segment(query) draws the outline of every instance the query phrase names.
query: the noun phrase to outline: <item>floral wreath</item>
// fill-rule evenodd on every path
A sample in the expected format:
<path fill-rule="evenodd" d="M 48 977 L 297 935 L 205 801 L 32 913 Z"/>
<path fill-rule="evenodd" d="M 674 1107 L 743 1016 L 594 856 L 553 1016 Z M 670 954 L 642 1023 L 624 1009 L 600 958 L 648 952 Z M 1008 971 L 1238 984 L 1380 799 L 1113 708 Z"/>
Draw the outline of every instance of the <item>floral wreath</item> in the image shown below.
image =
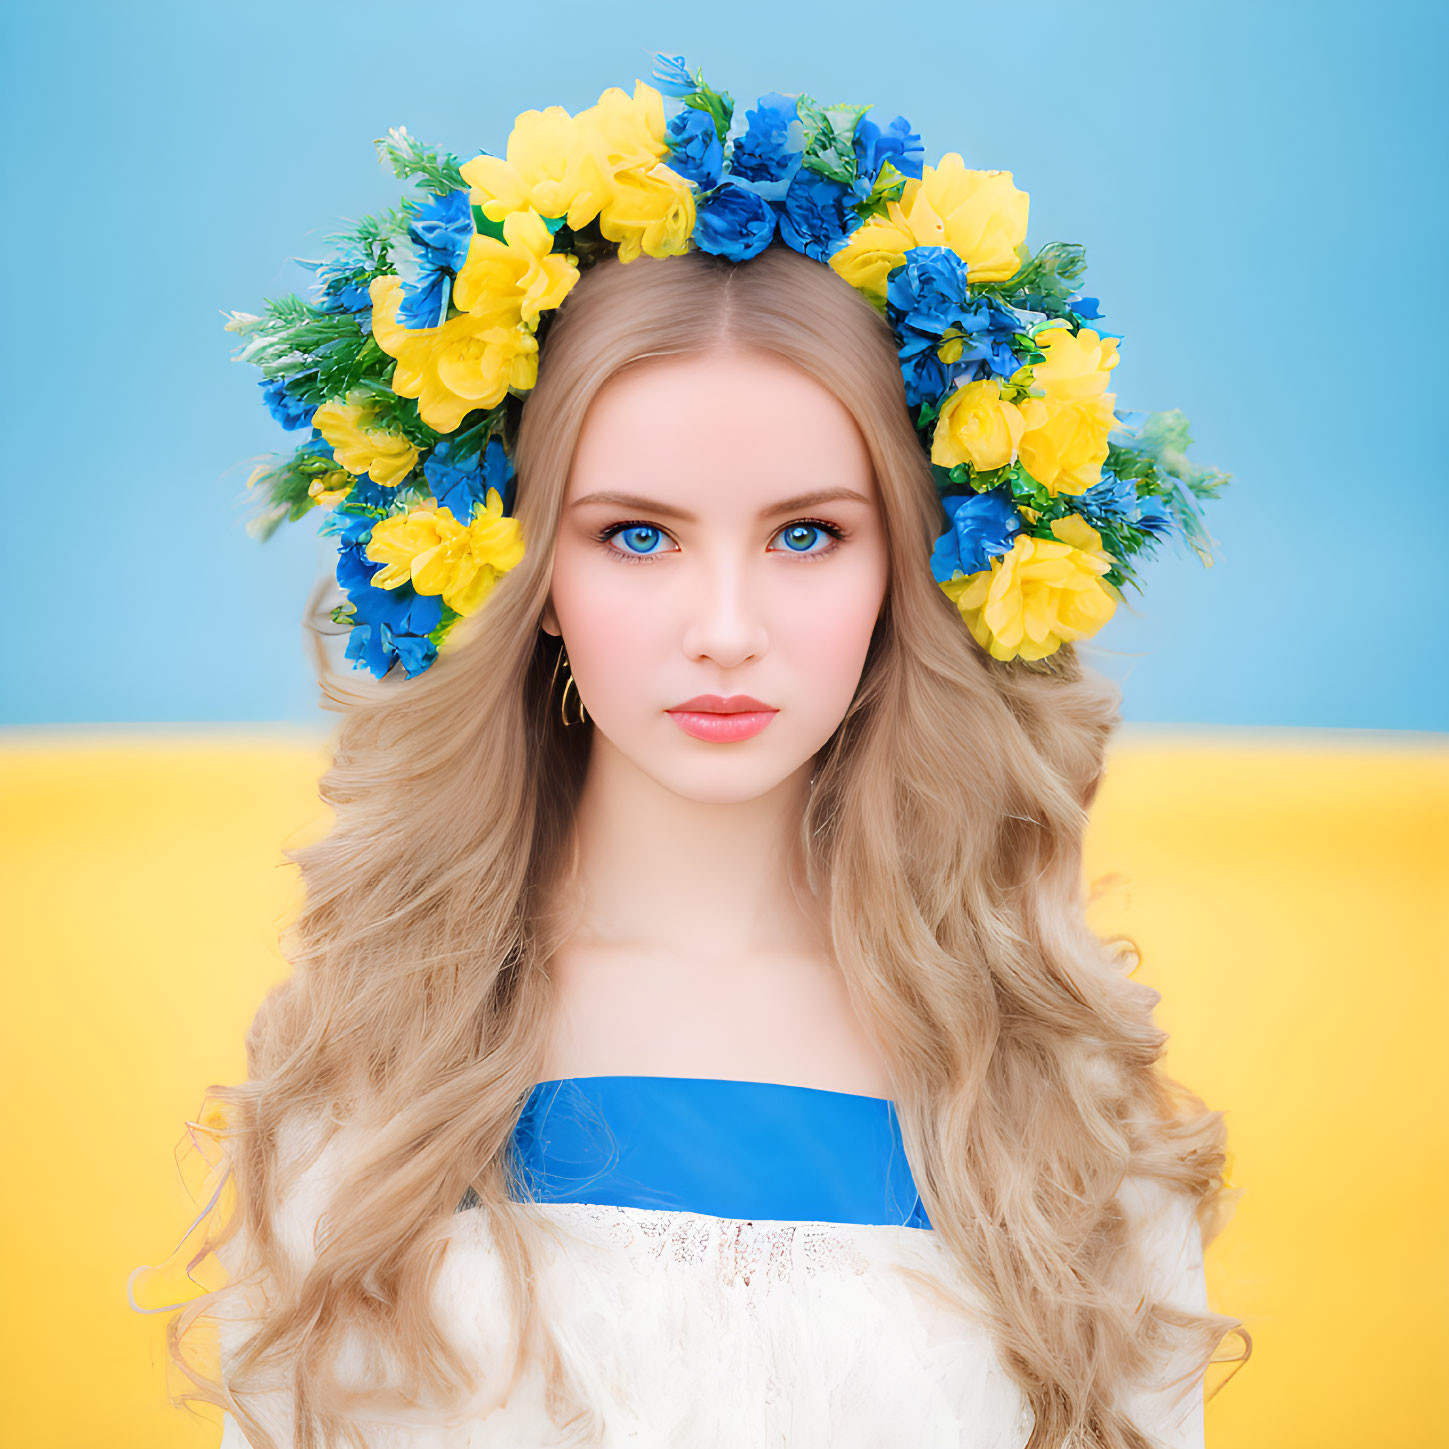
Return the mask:
<path fill-rule="evenodd" d="M 650 84 L 610 89 L 577 116 L 556 105 L 519 115 L 501 157 L 482 153 L 463 165 L 396 128 L 376 144 L 382 160 L 424 193 L 330 238 L 339 248 L 329 260 L 301 262 L 315 273 L 311 299 L 269 300 L 261 316 L 231 312 L 226 328 L 246 339 L 236 356 L 261 367 L 265 404 L 283 428 L 310 432 L 295 452 L 257 468 L 247 483 L 263 500 L 248 530 L 264 540 L 282 522 L 322 508 L 321 531 L 339 538 L 338 584 L 348 598 L 331 616 L 351 628 L 346 657 L 381 678 L 398 662 L 409 678 L 430 666 L 458 618 L 475 612 L 524 551 L 504 420 L 536 382 L 539 319 L 564 301 L 583 267 L 606 255 L 672 257 L 695 247 L 738 263 L 782 243 L 832 268 L 887 317 L 897 341 L 907 404 L 932 467 L 947 522 L 929 565 L 980 646 L 998 660 L 1036 660 L 1100 630 L 1137 577 L 1131 561 L 1173 536 L 1213 563 L 1199 505 L 1230 478 L 1187 461 L 1188 423 L 1181 413 L 1117 414 L 1109 384 L 1121 335 L 1101 328 L 1097 299 L 1074 294 L 1086 267 L 1082 246 L 1050 242 L 1033 255 L 1024 244 L 1029 202 L 1008 171 L 969 170 L 958 153 L 923 167 L 921 140 L 902 116 L 879 127 L 860 105 L 820 105 L 806 95 L 767 94 L 735 125 L 733 100 L 676 59 L 657 54 Z"/>

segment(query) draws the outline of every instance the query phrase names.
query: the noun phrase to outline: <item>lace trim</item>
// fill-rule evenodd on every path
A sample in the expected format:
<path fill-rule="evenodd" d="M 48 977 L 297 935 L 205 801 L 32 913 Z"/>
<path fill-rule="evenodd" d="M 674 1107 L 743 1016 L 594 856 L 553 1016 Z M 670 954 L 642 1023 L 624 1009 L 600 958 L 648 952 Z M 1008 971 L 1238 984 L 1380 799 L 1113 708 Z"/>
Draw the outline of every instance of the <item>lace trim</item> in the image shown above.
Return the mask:
<path fill-rule="evenodd" d="M 871 1260 L 854 1244 L 855 1233 L 875 1231 L 875 1225 L 727 1219 L 691 1212 L 576 1203 L 539 1205 L 550 1220 L 567 1228 L 571 1233 L 640 1260 L 707 1272 L 720 1281 L 750 1285 L 758 1281 L 785 1283 L 822 1274 L 860 1276 L 870 1270 Z M 885 1229 L 889 1232 L 921 1232 L 917 1229 Z"/>

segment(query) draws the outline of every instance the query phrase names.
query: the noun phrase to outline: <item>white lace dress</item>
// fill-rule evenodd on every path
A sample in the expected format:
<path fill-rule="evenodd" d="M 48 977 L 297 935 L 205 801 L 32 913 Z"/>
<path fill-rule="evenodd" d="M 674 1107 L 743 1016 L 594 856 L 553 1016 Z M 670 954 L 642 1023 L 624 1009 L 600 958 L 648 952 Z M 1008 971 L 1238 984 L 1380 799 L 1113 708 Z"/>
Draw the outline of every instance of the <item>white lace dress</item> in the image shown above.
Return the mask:
<path fill-rule="evenodd" d="M 549 1420 L 538 1368 L 528 1369 L 504 1404 L 475 1403 L 456 1423 L 418 1422 L 369 1426 L 370 1441 L 385 1449 L 515 1449 L 585 1443 L 627 1449 L 785 1449 L 1023 1449 L 1034 1421 L 1024 1396 L 1004 1371 L 980 1322 L 937 1297 L 928 1282 L 947 1279 L 973 1300 L 930 1229 L 877 1223 L 762 1220 L 596 1202 L 520 1203 L 547 1229 L 535 1289 L 568 1366 L 596 1410 L 593 1422 L 562 1431 Z M 472 1363 L 510 1363 L 502 1269 L 491 1246 L 486 1209 L 457 1212 L 431 1302 L 440 1326 Z M 1186 1200 L 1146 1183 L 1130 1183 L 1123 1201 L 1137 1216 L 1163 1295 L 1176 1306 L 1201 1312 L 1207 1308 L 1200 1230 Z M 1191 1382 L 1137 1391 L 1128 1402 L 1137 1422 L 1161 1449 L 1203 1449 L 1203 1386 Z M 294 1251 L 309 1252 L 326 1155 L 289 1203 L 281 1227 Z M 280 1444 L 291 1444 L 291 1402 L 279 1392 L 260 1415 Z M 228 1414 L 221 1449 L 244 1449 L 248 1441 Z M 223 1324 L 223 1365 L 231 1337 Z"/>

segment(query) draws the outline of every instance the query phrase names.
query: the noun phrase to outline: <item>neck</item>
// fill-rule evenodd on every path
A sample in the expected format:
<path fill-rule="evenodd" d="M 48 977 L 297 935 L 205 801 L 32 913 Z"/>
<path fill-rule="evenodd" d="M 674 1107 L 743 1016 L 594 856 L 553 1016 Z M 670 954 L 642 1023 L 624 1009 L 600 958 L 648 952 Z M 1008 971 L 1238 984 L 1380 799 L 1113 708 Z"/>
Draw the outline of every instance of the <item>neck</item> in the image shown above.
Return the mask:
<path fill-rule="evenodd" d="M 819 950 L 824 929 L 818 906 L 804 886 L 798 834 L 809 793 L 812 760 L 761 796 L 734 802 L 703 802 L 681 797 L 645 773 L 597 733 L 575 816 L 575 874 L 564 887 L 577 921 L 575 939 L 584 944 L 663 952 L 700 965 L 700 969 L 763 952 Z"/>

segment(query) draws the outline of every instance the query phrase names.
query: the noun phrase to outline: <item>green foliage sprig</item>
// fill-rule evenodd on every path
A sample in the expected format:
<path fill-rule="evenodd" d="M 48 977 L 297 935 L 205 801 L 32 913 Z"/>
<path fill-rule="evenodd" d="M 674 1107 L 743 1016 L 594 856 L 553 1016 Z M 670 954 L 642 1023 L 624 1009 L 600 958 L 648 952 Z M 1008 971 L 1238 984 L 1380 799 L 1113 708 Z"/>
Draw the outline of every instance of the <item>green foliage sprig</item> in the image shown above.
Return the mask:
<path fill-rule="evenodd" d="M 733 118 L 734 100 L 729 92 L 716 91 L 703 80 L 702 70 L 697 70 L 693 76 L 696 89 L 692 93 L 681 98 L 687 106 L 707 112 L 712 118 L 718 139 L 723 143 L 728 135 Z"/>
<path fill-rule="evenodd" d="M 413 180 L 426 189 L 440 195 L 469 188 L 462 175 L 458 159 L 451 154 L 424 145 L 408 133 L 404 126 L 389 129 L 387 137 L 375 140 L 380 162 L 389 165 L 400 180 Z"/>
<path fill-rule="evenodd" d="M 992 294 L 1016 307 L 1042 312 L 1052 317 L 1069 316 L 1068 300 L 1076 289 L 1086 270 L 1085 248 L 1079 244 L 1054 242 L 1043 245 L 1033 257 L 1024 244 L 1017 251 L 1023 263 L 1013 276 L 1000 282 L 969 283 L 972 294 Z"/>
<path fill-rule="evenodd" d="M 1133 480 L 1139 495 L 1161 498 L 1186 540 L 1206 566 L 1212 564 L 1212 548 L 1216 542 L 1204 526 L 1199 500 L 1214 499 L 1231 480 L 1232 475 L 1191 461 L 1184 454 L 1191 441 L 1188 418 L 1178 409 L 1149 414 L 1139 430 L 1119 429 L 1110 434 L 1106 469 L 1121 478 Z"/>
<path fill-rule="evenodd" d="M 853 186 L 857 178 L 857 167 L 853 141 L 856 125 L 869 106 L 841 104 L 822 106 L 810 97 L 802 95 L 797 100 L 797 112 L 804 126 L 804 148 L 802 165 L 848 187 Z"/>

